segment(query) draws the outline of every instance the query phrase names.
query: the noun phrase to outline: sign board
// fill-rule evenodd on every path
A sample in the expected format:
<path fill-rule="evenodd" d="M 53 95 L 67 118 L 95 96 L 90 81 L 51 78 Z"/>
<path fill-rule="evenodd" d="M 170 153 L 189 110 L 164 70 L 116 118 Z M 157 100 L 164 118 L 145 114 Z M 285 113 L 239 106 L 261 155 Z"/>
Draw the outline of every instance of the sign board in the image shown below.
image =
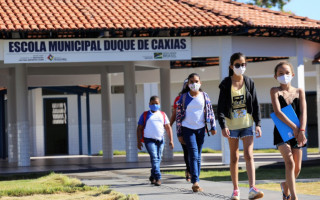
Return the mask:
<path fill-rule="evenodd" d="M 114 39 L 108 38 L 86 39 L 56 39 L 22 40 L 4 40 L 4 63 L 51 63 L 84 62 L 122 61 L 134 61 L 157 60 L 187 60 L 191 59 L 191 37 L 163 37 L 161 38 L 128 38 Z"/>

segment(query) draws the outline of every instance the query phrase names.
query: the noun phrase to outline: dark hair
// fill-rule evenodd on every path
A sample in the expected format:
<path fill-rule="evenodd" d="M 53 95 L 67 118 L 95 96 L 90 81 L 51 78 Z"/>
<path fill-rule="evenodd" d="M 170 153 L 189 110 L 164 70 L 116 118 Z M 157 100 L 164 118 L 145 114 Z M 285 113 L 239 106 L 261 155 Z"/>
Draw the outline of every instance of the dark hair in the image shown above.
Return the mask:
<path fill-rule="evenodd" d="M 153 101 L 157 99 L 161 99 L 157 96 L 155 95 L 150 97 L 150 101 L 149 102 Z"/>
<path fill-rule="evenodd" d="M 235 61 L 236 60 L 237 60 L 243 57 L 245 59 L 246 59 L 245 55 L 240 52 L 236 53 L 234 53 L 230 58 L 230 64 L 228 68 L 229 68 L 229 76 L 232 76 L 234 72 L 233 71 L 230 67 Z"/>
<path fill-rule="evenodd" d="M 283 62 L 279 62 L 274 69 L 274 74 L 277 75 L 277 71 L 280 66 L 287 65 L 290 67 L 292 73 L 294 73 L 294 70 L 292 64 L 286 61 L 281 61 Z"/>
<path fill-rule="evenodd" d="M 199 74 L 195 73 L 191 73 L 188 77 L 188 79 L 187 77 L 188 81 L 195 76 L 199 77 L 200 80 L 200 78 Z M 189 86 L 187 85 L 181 92 L 181 94 L 189 92 L 190 90 Z M 202 91 L 201 87 L 199 90 L 200 91 Z"/>

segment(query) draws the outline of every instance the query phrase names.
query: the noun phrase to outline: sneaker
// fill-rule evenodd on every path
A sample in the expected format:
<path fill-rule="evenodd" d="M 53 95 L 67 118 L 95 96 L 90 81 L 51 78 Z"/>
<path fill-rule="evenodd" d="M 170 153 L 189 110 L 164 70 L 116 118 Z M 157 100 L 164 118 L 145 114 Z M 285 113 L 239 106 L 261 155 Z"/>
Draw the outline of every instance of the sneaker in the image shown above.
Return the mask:
<path fill-rule="evenodd" d="M 156 180 L 154 184 L 156 186 L 161 186 L 161 180 Z"/>
<path fill-rule="evenodd" d="M 231 200 L 240 200 L 240 190 L 234 190 L 231 197 Z"/>
<path fill-rule="evenodd" d="M 257 188 L 253 187 L 249 190 L 249 197 L 247 198 L 252 199 L 259 199 L 263 197 L 264 195 L 264 193 L 263 192 L 258 190 Z"/>
<path fill-rule="evenodd" d="M 149 180 L 151 183 L 151 184 L 155 184 L 156 182 L 156 180 L 151 176 L 150 175 Z"/>

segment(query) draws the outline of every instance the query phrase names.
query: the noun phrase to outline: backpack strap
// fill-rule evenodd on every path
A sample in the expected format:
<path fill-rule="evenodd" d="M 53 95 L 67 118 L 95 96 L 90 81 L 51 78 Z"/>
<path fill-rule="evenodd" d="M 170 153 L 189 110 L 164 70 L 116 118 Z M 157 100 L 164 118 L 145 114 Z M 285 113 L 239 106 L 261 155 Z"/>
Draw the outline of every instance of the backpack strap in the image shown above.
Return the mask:
<path fill-rule="evenodd" d="M 143 128 L 141 138 L 140 137 L 141 142 L 144 142 L 144 130 L 146 125 L 146 121 L 147 115 L 149 111 L 145 111 L 143 114 Z"/>
<path fill-rule="evenodd" d="M 162 111 L 160 111 L 163 117 L 164 123 L 165 126 L 165 119 L 166 117 L 164 112 Z"/>
<path fill-rule="evenodd" d="M 204 115 L 205 129 L 206 133 L 207 131 L 208 136 L 210 136 L 208 128 L 206 119 L 207 115 L 206 103 L 206 99 L 205 94 L 206 93 L 202 92 L 203 93 L 204 101 Z"/>
<path fill-rule="evenodd" d="M 188 93 L 183 93 L 185 94 L 182 94 L 182 107 L 185 111 L 186 108 L 185 106 L 185 102 L 187 94 Z"/>

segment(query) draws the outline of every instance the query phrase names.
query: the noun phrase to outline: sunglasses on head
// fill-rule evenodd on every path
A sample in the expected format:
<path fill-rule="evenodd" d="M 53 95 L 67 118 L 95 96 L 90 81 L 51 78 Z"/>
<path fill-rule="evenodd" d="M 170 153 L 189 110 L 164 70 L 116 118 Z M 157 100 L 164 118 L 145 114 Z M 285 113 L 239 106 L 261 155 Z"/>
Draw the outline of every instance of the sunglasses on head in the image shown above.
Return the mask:
<path fill-rule="evenodd" d="M 235 64 L 234 65 L 235 68 L 239 68 L 241 66 L 242 67 L 246 67 L 246 63 L 242 63 L 242 64 L 237 63 Z"/>

